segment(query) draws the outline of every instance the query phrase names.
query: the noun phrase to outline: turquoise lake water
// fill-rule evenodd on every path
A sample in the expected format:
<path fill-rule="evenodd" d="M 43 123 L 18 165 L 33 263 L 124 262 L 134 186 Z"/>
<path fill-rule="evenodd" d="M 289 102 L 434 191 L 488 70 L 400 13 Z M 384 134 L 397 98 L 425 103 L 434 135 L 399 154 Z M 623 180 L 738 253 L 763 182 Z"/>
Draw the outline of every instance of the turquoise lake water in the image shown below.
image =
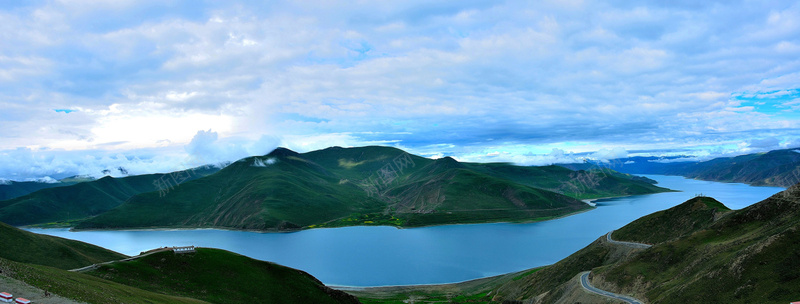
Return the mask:
<path fill-rule="evenodd" d="M 554 263 L 586 246 L 609 231 L 616 229 L 642 216 L 677 205 L 699 194 L 714 197 L 732 209 L 741 209 L 783 190 L 776 187 L 754 187 L 743 184 L 723 183 L 693 180 L 675 176 L 645 175 L 658 181 L 660 186 L 681 191 L 601 200 L 597 201 L 597 208 L 590 211 L 550 221 L 522 224 L 505 223 L 439 226 L 407 229 L 398 229 L 391 227 L 355 227 L 316 229 L 287 233 L 262 233 L 205 229 L 193 230 L 95 231 L 71 232 L 66 229 L 26 229 L 33 232 L 78 240 L 94 244 L 129 255 L 135 255 L 142 251 L 163 246 L 196 246 L 221 248 L 257 259 L 270 261 L 306 271 L 329 285 L 372 286 L 446 283 L 462 281 L 496 275 Z"/>

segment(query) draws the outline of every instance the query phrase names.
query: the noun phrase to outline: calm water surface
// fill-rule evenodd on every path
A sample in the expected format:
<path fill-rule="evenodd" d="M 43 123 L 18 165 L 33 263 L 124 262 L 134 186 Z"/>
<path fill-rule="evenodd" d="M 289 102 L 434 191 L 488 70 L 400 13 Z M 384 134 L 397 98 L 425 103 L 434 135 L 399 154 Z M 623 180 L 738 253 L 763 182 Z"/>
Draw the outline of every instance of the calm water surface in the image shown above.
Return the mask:
<path fill-rule="evenodd" d="M 422 284 L 455 282 L 501 274 L 554 263 L 587 245 L 599 237 L 642 216 L 677 205 L 699 194 L 714 197 L 733 209 L 740 209 L 762 200 L 784 189 L 775 187 L 754 187 L 743 184 L 723 183 L 693 180 L 674 176 L 646 175 L 659 182 L 659 186 L 682 191 L 603 200 L 597 201 L 597 208 L 587 212 L 551 221 L 523 224 L 498 223 L 494 224 L 455 225 L 405 229 L 398 229 L 391 227 L 352 227 L 308 230 L 290 233 L 263 233 L 215 230 L 103 231 L 70 232 L 66 229 L 27 229 L 34 232 L 84 241 L 130 255 L 156 247 L 192 245 L 225 249 L 257 259 L 270 261 L 309 272 L 328 285 L 368 286 Z"/>

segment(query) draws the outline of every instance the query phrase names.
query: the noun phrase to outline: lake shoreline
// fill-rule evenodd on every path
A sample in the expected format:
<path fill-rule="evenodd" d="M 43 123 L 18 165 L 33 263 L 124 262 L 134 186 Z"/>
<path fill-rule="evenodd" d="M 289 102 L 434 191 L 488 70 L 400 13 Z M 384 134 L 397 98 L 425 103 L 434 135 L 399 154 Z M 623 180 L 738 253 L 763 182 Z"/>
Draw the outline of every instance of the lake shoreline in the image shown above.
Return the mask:
<path fill-rule="evenodd" d="M 444 226 L 471 225 L 508 223 L 511 224 L 524 224 L 542 222 L 555 220 L 591 211 L 597 207 L 587 203 L 589 207 L 561 215 L 539 219 L 535 218 L 533 219 L 514 221 L 485 221 L 465 222 L 447 223 L 417 226 L 370 225 L 355 225 L 327 227 L 317 227 L 301 229 L 285 230 L 274 230 L 241 229 L 222 227 L 157 227 L 116 229 L 110 228 L 87 228 L 75 229 L 75 227 L 49 227 L 25 226 L 19 226 L 16 228 L 25 229 L 66 229 L 71 232 L 113 231 L 118 231 L 123 232 L 127 231 L 131 232 L 140 231 L 183 231 L 206 230 L 231 231 L 252 232 L 266 234 L 284 234 L 321 229 L 329 229 L 353 227 L 392 227 L 400 230 Z M 591 199 L 593 201 L 614 198 L 630 197 L 625 196 Z"/>
<path fill-rule="evenodd" d="M 270 233 L 202 227 L 187 227 L 162 229 L 102 230 L 70 232 L 66 229 L 49 229 L 35 228 L 30 231 L 86 242 L 129 255 L 135 255 L 144 250 L 167 246 L 190 246 L 219 248 L 260 260 L 269 261 L 308 272 L 324 283 L 334 286 L 367 287 L 428 285 L 435 286 L 496 276 L 553 264 L 579 250 L 599 237 L 642 216 L 672 207 L 692 198 L 696 192 L 716 198 L 732 209 L 742 208 L 764 199 L 784 189 L 772 187 L 752 187 L 748 185 L 709 182 L 670 176 L 647 176 L 657 180 L 666 187 L 682 191 L 597 200 L 598 206 L 567 215 L 542 221 L 524 223 L 511 221 L 487 223 L 468 223 L 421 227 L 367 226 L 350 226 L 345 229 L 308 229 L 291 233 Z"/>

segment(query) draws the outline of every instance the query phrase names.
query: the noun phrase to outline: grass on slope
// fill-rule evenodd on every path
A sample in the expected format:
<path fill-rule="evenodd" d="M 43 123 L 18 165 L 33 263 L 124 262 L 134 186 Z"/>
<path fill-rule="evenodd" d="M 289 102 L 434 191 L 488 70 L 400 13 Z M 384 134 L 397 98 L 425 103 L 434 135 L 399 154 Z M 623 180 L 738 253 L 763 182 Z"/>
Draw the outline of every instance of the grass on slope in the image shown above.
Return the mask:
<path fill-rule="evenodd" d="M 147 291 L 124 285 L 101 279 L 87 274 L 71 272 L 46 266 L 21 263 L 0 258 L 0 275 L 7 276 L 41 289 L 58 295 L 67 298 L 81 302 L 102 304 L 117 303 L 208 303 L 203 301 L 182 297 L 170 296 Z"/>
<path fill-rule="evenodd" d="M 537 271 L 543 268 L 536 268 L 530 270 L 456 283 L 448 284 L 380 287 L 358 288 L 348 292 L 358 297 L 361 302 L 367 304 L 389 304 L 422 303 L 490 303 L 493 297 L 492 289 L 500 285 L 517 280 L 524 276 Z"/>
<path fill-rule="evenodd" d="M 592 208 L 575 199 L 552 192 L 530 187 L 462 168 L 448 168 L 429 174 L 424 174 L 418 179 L 411 178 L 411 182 L 403 186 L 392 189 L 388 195 L 396 197 L 396 216 L 405 219 L 407 226 L 421 226 L 448 223 L 470 223 L 500 221 L 526 221 L 550 218 Z"/>
<path fill-rule="evenodd" d="M 401 178 L 407 174 L 425 166 L 431 163 L 433 160 L 409 154 L 402 150 L 396 148 L 379 146 L 366 146 L 368 147 L 351 148 L 332 147 L 302 154 L 302 157 L 309 160 L 346 179 L 353 181 L 363 180 L 371 176 L 377 176 L 380 169 L 393 169 Z"/>
<path fill-rule="evenodd" d="M 125 258 L 127 256 L 103 248 L 82 242 L 28 232 L 5 224 L 0 222 L 0 245 L 0 257 L 19 262 L 44 265 L 64 269 L 73 269 L 97 263 Z"/>
<path fill-rule="evenodd" d="M 543 303 L 552 303 L 562 297 L 564 291 L 561 287 L 575 277 L 578 273 L 591 270 L 597 267 L 612 264 L 625 259 L 642 250 L 628 247 L 608 244 L 603 236 L 591 244 L 552 265 L 543 267 L 539 271 L 528 273 L 517 279 L 497 287 L 493 293 L 499 299 L 519 301 L 527 300 L 539 296 L 543 296 Z"/>
<path fill-rule="evenodd" d="M 270 231 L 283 231 L 307 228 L 362 225 L 423 226 L 440 224 L 545 220 L 591 208 L 574 198 L 543 189 L 557 185 L 562 181 L 582 181 L 569 192 L 578 197 L 614 196 L 667 191 L 647 183 L 616 176 L 573 171 L 555 166 L 540 168 L 515 166 L 506 164 L 477 164 L 461 163 L 449 157 L 432 160 L 408 154 L 396 148 L 385 147 L 332 148 L 300 154 L 282 147 L 265 156 L 245 158 L 210 176 L 182 184 L 163 196 L 159 193 L 146 193 L 135 196 L 119 207 L 80 223 L 75 229 L 98 229 L 181 227 L 187 228 L 216 227 Z"/>
<path fill-rule="evenodd" d="M 393 157 L 405 155 L 400 149 L 371 147 L 362 149 L 343 149 L 346 156 L 360 150 L 377 152 L 353 159 L 348 158 L 345 166 L 335 157 L 323 158 L 324 154 L 313 154 L 307 160 L 303 155 L 284 149 L 279 149 L 265 157 L 248 158 L 233 164 L 211 176 L 183 184 L 162 197 L 149 193 L 136 196 L 118 208 L 79 224 L 76 229 L 140 227 L 220 227 L 261 230 L 289 230 L 304 227 L 324 227 L 379 224 L 415 226 L 455 223 L 546 219 L 590 208 L 586 204 L 569 197 L 465 169 L 451 157 L 438 160 L 414 160 L 413 168 L 409 167 L 384 189 L 371 192 L 364 189 L 357 177 L 370 177 L 365 175 L 387 162 L 394 163 Z M 270 159 L 271 164 L 264 167 L 253 166 L 257 160 Z M 360 166 L 372 167 L 365 171 Z M 325 166 L 311 160 L 321 161 Z"/>
<path fill-rule="evenodd" d="M 538 296 L 542 297 L 542 303 L 552 303 L 562 297 L 564 291 L 561 287 L 570 282 L 578 273 L 598 267 L 615 263 L 628 257 L 633 253 L 642 251 L 622 246 L 608 245 L 605 241 L 605 237 L 601 237 L 593 243 L 555 264 L 488 278 L 452 284 L 388 287 L 368 288 L 350 292 L 359 298 L 364 303 L 396 304 L 413 302 L 418 303 L 517 303 L 527 301 Z"/>
<path fill-rule="evenodd" d="M 696 197 L 669 209 L 653 213 L 638 219 L 613 232 L 613 240 L 654 244 L 663 242 L 687 235 L 710 225 L 730 210 L 720 202 L 710 197 Z"/>
<path fill-rule="evenodd" d="M 673 303 L 713 302 L 720 303 L 786 303 L 800 298 L 800 262 L 800 186 L 796 186 L 754 205 L 731 213 L 706 228 L 678 239 L 657 245 L 629 261 L 598 270 L 597 275 L 610 286 L 618 290 L 631 290 L 644 295 L 652 302 Z"/>
<path fill-rule="evenodd" d="M 489 163 L 485 164 L 465 163 L 466 167 L 476 171 L 510 180 L 525 185 L 555 192 L 580 199 L 591 199 L 664 192 L 671 190 L 656 186 L 646 179 L 621 173 L 605 168 L 601 170 L 582 170 L 574 171 L 561 166 L 554 165 L 548 166 L 518 166 L 502 163 Z"/>
<path fill-rule="evenodd" d="M 26 195 L 42 189 L 67 186 L 77 183 L 75 182 L 64 181 L 57 183 L 29 182 L 24 182 L 13 181 L 6 183 L 0 183 L 0 201 L 7 200 Z"/>
<path fill-rule="evenodd" d="M 154 192 L 142 194 L 134 197 L 121 206 L 78 225 L 76 229 L 146 227 L 220 227 L 259 230 L 290 230 L 347 216 L 353 213 L 370 213 L 382 211 L 385 205 L 377 200 L 369 197 L 363 190 L 353 183 L 343 182 L 321 167 L 292 155 L 273 156 L 267 157 L 252 157 L 232 164 L 213 175 L 185 183 L 163 196 Z M 264 167 L 253 167 L 255 159 L 275 158 L 274 163 Z"/>
<path fill-rule="evenodd" d="M 104 265 L 87 273 L 95 276 L 123 284 L 159 293 L 177 295 L 200 299 L 216 303 L 356 303 L 355 298 L 339 291 L 329 289 L 313 277 L 304 272 L 272 263 L 256 260 L 223 250 L 203 248 L 198 248 L 196 253 L 182 254 L 175 254 L 171 252 L 162 252 L 131 261 Z"/>
<path fill-rule="evenodd" d="M 734 182 L 742 182 L 757 185 L 772 185 L 784 187 L 788 187 L 800 182 L 800 154 L 793 151 L 797 149 L 772 150 L 766 153 L 749 154 L 730 158 L 720 158 L 687 166 L 683 175 L 688 177 L 701 179 Z"/>
<path fill-rule="evenodd" d="M 16 226 L 76 220 L 98 215 L 120 205 L 134 195 L 146 192 L 157 191 L 158 187 L 155 182 L 168 174 L 148 174 L 118 178 L 106 177 L 93 181 L 80 183 L 68 186 L 43 189 L 27 195 L 4 201 L 0 201 L 0 221 Z M 181 171 L 188 174 L 181 177 L 191 180 L 216 171 L 213 167 L 201 167 L 191 170 Z"/>

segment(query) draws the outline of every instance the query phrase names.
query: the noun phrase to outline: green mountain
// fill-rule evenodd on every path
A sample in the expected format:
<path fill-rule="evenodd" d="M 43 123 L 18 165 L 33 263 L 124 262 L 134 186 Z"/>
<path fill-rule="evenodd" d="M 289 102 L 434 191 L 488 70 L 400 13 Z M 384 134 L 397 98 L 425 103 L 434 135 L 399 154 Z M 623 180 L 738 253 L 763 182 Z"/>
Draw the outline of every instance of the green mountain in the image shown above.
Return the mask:
<path fill-rule="evenodd" d="M 719 303 L 784 303 L 800 299 L 800 263 L 800 183 L 761 202 L 740 210 L 730 212 L 708 226 L 673 240 L 661 243 L 624 262 L 597 269 L 594 280 L 604 288 L 638 296 L 651 302 L 670 303 L 714 302 Z"/>
<path fill-rule="evenodd" d="M 586 292 L 580 285 L 579 274 L 589 270 L 591 284 L 598 288 L 620 294 L 631 295 L 648 303 L 786 303 L 800 298 L 800 246 L 800 183 L 763 201 L 740 210 L 732 210 L 710 197 L 696 197 L 672 208 L 645 216 L 613 232 L 613 240 L 654 244 L 649 248 L 638 248 L 608 241 L 605 235 L 583 249 L 552 265 L 500 276 L 455 284 L 372 288 L 350 291 L 365 303 L 433 303 L 437 302 L 468 303 L 619 303 L 608 298 Z"/>
<path fill-rule="evenodd" d="M 710 197 L 696 197 L 677 206 L 645 216 L 613 232 L 615 240 L 650 244 L 654 244 L 685 236 L 706 227 L 730 211 L 724 204 Z"/>
<path fill-rule="evenodd" d="M 82 242 L 28 232 L 0 222 L 0 245 L 0 258 L 26 263 L 39 264 L 64 269 L 72 269 L 102 262 L 125 258 L 127 256 L 106 249 Z"/>
<path fill-rule="evenodd" d="M 82 219 L 100 214 L 120 205 L 132 196 L 146 192 L 159 191 L 159 186 L 156 181 L 169 181 L 171 186 L 177 184 L 176 178 L 182 182 L 199 178 L 218 171 L 215 167 L 206 166 L 188 170 L 166 174 L 152 174 L 115 178 L 108 176 L 97 180 L 79 183 L 71 185 L 44 189 L 22 196 L 8 200 L 0 201 L 0 221 L 16 226 L 57 222 L 68 222 Z"/>
<path fill-rule="evenodd" d="M 112 303 L 140 303 L 144 304 L 161 303 L 209 303 L 203 301 L 189 298 L 165 295 L 152 292 L 105 280 L 88 274 L 78 273 L 41 265 L 29 264 L 12 261 L 4 258 L 0 258 L 0 285 L 17 296 L 29 298 L 35 303 L 55 303 L 52 298 L 41 297 L 46 292 L 81 303 L 103 304 Z M 26 284 L 40 290 L 35 293 L 21 293 L 14 290 Z"/>
<path fill-rule="evenodd" d="M 451 223 L 542 220 L 591 208 L 575 198 L 615 196 L 669 191 L 648 183 L 614 175 L 583 171 L 576 172 L 559 167 L 523 167 L 506 164 L 483 164 L 461 163 L 449 157 L 433 160 L 412 155 L 394 147 L 331 148 L 301 154 L 280 147 L 268 155 L 242 159 L 209 176 L 181 184 L 164 195 L 154 192 L 138 194 L 116 208 L 80 223 L 75 229 L 106 229 L 160 227 L 218 227 L 260 230 L 290 230 L 304 228 L 365 225 L 419 226 Z"/>
<path fill-rule="evenodd" d="M 122 254 L 82 242 L 28 232 L 0 222 L 0 272 L 0 286 L 11 288 L 16 280 L 67 298 L 87 303 L 207 303 L 260 303 L 359 303 L 355 298 L 343 292 L 328 288 L 307 273 L 272 263 L 255 260 L 222 250 L 199 248 L 196 253 L 177 255 L 169 251 L 161 252 L 130 261 L 105 264 L 84 274 L 65 270 L 129 258 Z"/>
<path fill-rule="evenodd" d="M 359 303 L 356 298 L 346 293 L 326 287 L 312 276 L 302 271 L 271 263 L 257 260 L 219 249 L 197 248 L 196 253 L 176 254 L 167 251 L 154 254 L 131 261 L 107 264 L 86 273 L 90 275 L 137 288 L 168 295 L 188 297 L 216 303 Z"/>
<path fill-rule="evenodd" d="M 788 187 L 800 182 L 800 152 L 796 149 L 787 149 L 783 150 L 776 150 L 764 153 L 751 154 L 728 158 L 719 158 L 704 162 L 697 163 L 680 169 L 686 177 L 708 180 L 745 183 L 755 185 L 766 185 Z"/>
<path fill-rule="evenodd" d="M 595 168 L 587 170 L 580 170 L 574 171 L 557 165 L 543 166 L 516 166 L 500 163 L 491 163 L 487 164 L 466 164 L 476 171 L 503 178 L 522 184 L 555 192 L 581 199 L 590 199 L 632 195 L 648 194 L 667 191 L 667 189 L 655 186 L 655 181 L 647 178 L 621 173 L 613 170 L 602 168 Z"/>
<path fill-rule="evenodd" d="M 33 182 L 26 182 L 8 181 L 0 183 L 0 201 L 7 200 L 26 195 L 33 192 L 43 189 L 66 186 L 75 184 L 75 182 L 61 182 L 55 183 Z"/>
<path fill-rule="evenodd" d="M 702 162 L 680 161 L 680 158 L 634 157 L 614 160 L 604 163 L 559 164 L 563 166 L 574 170 L 602 167 L 608 167 L 618 171 L 633 174 L 654 174 L 677 175 L 704 180 L 745 183 L 758 186 L 770 186 L 789 187 L 800 182 L 800 148 L 794 148 L 730 157 L 717 158 Z M 660 162 L 663 160 L 670 160 L 667 162 Z"/>

